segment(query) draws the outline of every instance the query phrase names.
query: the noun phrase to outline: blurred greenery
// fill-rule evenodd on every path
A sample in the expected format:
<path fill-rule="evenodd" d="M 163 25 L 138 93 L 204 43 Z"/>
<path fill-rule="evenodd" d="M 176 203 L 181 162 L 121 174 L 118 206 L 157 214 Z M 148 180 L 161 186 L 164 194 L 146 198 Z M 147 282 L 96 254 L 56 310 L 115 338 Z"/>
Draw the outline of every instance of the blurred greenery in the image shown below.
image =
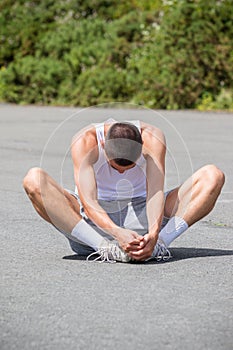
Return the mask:
<path fill-rule="evenodd" d="M 25 103 L 86 106 L 110 102 L 131 102 L 154 108 L 172 109 L 185 108 L 197 108 L 201 110 L 218 109 L 233 110 L 232 78 L 233 54 L 232 48 L 233 36 L 233 11 L 232 0 L 141 0 L 78 0 L 17 0 L 0 0 L 0 100 L 15 103 Z"/>

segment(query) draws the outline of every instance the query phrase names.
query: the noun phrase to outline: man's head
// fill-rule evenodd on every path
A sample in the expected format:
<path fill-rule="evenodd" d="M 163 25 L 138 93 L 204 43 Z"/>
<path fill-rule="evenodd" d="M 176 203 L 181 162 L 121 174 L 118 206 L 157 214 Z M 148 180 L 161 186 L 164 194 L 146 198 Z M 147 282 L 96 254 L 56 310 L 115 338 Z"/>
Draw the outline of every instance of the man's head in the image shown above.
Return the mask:
<path fill-rule="evenodd" d="M 142 141 L 141 134 L 137 127 L 130 123 L 122 123 L 114 123 L 109 129 L 106 136 L 105 141 L 105 147 L 104 145 L 106 155 L 109 160 L 113 160 L 115 164 L 122 166 L 128 166 L 134 164 L 141 154 L 142 150 Z"/>

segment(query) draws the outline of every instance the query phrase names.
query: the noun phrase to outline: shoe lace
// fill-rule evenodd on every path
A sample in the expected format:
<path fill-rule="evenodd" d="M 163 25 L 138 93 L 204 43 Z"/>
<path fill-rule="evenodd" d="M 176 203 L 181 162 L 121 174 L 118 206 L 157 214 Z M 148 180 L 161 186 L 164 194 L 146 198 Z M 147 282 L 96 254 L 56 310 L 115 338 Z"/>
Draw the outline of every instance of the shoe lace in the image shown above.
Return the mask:
<path fill-rule="evenodd" d="M 117 251 L 116 247 L 112 246 L 109 247 L 102 247 L 100 248 L 96 251 L 87 256 L 86 260 L 89 261 L 91 260 L 89 259 L 97 254 L 99 255 L 98 257 L 90 261 L 95 262 L 97 261 L 101 263 L 105 262 L 110 263 L 116 263 Z"/>
<path fill-rule="evenodd" d="M 170 252 L 167 247 L 163 244 L 159 242 L 157 244 L 157 249 L 158 249 L 156 253 L 155 259 L 159 262 L 160 261 L 165 261 L 169 260 L 172 256 Z"/>

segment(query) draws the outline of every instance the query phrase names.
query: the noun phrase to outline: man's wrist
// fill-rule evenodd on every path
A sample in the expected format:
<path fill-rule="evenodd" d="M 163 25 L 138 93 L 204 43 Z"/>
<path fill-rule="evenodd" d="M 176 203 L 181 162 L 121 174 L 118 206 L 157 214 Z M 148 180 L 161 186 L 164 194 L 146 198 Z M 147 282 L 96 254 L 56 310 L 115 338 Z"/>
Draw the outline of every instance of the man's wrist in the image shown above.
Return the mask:
<path fill-rule="evenodd" d="M 115 225 L 109 228 L 105 229 L 105 232 L 112 236 L 113 237 L 114 237 L 117 241 L 122 230 L 122 228 L 116 225 Z"/>
<path fill-rule="evenodd" d="M 153 242 L 154 246 L 156 245 L 158 238 L 158 234 L 160 233 L 156 232 L 152 231 L 154 232 L 148 232 L 148 236 L 149 240 Z"/>
<path fill-rule="evenodd" d="M 150 238 L 152 238 L 157 239 L 159 234 L 159 232 L 160 231 L 156 230 L 151 231 L 153 230 L 149 230 L 148 234 Z"/>

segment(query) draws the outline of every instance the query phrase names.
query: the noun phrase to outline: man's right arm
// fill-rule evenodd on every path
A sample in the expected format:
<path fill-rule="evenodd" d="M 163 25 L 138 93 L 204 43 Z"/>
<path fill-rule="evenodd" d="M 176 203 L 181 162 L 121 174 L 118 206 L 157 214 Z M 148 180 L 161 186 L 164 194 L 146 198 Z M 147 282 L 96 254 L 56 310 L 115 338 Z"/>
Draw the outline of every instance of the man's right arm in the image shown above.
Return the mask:
<path fill-rule="evenodd" d="M 136 232 L 122 228 L 116 225 L 100 205 L 99 205 L 97 197 L 97 191 L 93 164 L 98 160 L 98 148 L 94 132 L 91 130 L 84 131 L 84 135 L 80 134 L 73 139 L 71 150 L 74 168 L 74 173 L 75 181 L 84 210 L 88 218 L 104 231 L 116 239 L 124 250 L 129 246 L 137 248 L 142 238 Z"/>

